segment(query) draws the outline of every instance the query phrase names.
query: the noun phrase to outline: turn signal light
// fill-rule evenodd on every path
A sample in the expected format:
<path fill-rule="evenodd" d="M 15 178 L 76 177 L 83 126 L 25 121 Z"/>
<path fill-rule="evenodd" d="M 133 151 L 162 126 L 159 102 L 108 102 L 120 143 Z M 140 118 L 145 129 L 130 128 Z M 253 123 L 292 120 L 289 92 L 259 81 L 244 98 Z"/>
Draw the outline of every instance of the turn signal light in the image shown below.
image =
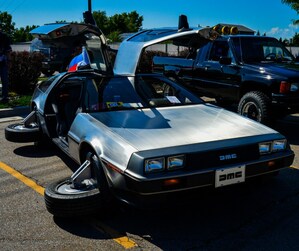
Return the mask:
<path fill-rule="evenodd" d="M 181 183 L 180 179 L 167 179 L 169 180 L 164 180 L 164 186 L 172 186 L 177 185 Z"/>
<path fill-rule="evenodd" d="M 285 81 L 281 81 L 280 86 L 280 91 L 278 91 L 282 94 L 285 94 L 290 92 L 291 88 L 291 84 Z"/>
<path fill-rule="evenodd" d="M 267 163 L 268 167 L 274 167 L 276 164 L 276 162 L 274 161 L 270 161 Z"/>

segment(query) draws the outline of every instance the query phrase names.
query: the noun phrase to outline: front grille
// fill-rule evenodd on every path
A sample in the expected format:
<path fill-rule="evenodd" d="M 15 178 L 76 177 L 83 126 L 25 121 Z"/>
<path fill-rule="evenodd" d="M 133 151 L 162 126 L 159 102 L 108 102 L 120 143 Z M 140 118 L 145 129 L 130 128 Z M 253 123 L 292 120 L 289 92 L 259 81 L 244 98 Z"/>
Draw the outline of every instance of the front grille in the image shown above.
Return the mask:
<path fill-rule="evenodd" d="M 198 170 L 224 166 L 227 165 L 232 165 L 249 161 L 258 159 L 260 155 L 259 154 L 259 149 L 257 144 L 251 144 L 253 145 L 248 145 L 230 148 L 220 149 L 215 150 L 211 151 L 192 153 L 187 154 L 186 159 L 186 170 Z"/>

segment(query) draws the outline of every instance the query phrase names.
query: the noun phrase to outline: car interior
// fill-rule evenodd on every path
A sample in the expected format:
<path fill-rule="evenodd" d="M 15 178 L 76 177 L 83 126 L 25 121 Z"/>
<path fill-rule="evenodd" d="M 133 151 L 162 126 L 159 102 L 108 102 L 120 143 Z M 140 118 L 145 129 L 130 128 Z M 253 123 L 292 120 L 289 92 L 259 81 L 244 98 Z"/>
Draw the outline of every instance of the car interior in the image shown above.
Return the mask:
<path fill-rule="evenodd" d="M 83 86 L 84 80 L 80 80 L 76 79 L 77 80 L 69 80 L 65 81 L 62 85 L 57 88 L 50 100 L 52 110 L 55 116 L 54 122 L 57 125 L 53 127 L 57 130 L 54 132 L 52 132 L 54 138 L 59 138 L 67 141 L 66 135 L 69 130 L 72 123 L 75 118 L 77 111 L 81 104 L 83 90 Z M 52 126 L 47 128 L 53 128 Z"/>

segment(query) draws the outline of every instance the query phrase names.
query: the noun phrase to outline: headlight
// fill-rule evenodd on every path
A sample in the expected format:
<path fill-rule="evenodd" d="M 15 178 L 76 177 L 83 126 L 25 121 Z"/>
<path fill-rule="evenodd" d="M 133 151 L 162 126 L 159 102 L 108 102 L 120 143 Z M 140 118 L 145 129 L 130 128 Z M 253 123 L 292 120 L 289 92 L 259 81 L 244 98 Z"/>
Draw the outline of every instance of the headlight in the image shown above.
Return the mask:
<path fill-rule="evenodd" d="M 271 152 L 271 148 L 272 142 L 262 142 L 264 143 L 260 143 L 259 146 L 259 150 L 260 154 L 267 154 Z"/>
<path fill-rule="evenodd" d="M 145 173 L 149 173 L 163 171 L 166 169 L 170 171 L 173 170 L 179 169 L 184 167 L 185 163 L 185 156 L 183 155 L 176 155 L 178 156 L 162 157 L 161 157 L 150 159 L 145 160 Z"/>
<path fill-rule="evenodd" d="M 147 173 L 161 171 L 165 169 L 165 159 L 161 157 L 162 158 L 158 158 L 145 160 L 145 172 Z"/>
<path fill-rule="evenodd" d="M 299 88 L 299 84 L 298 83 L 295 83 L 291 84 L 291 90 L 290 88 L 291 92 L 297 92 Z"/>
<path fill-rule="evenodd" d="M 261 155 L 266 154 L 268 154 L 274 152 L 282 151 L 286 149 L 287 143 L 286 139 L 281 139 L 283 140 L 275 140 L 271 142 L 267 142 L 259 143 L 259 151 Z"/>
<path fill-rule="evenodd" d="M 180 168 L 183 168 L 184 166 L 184 159 L 185 159 L 184 155 L 177 155 L 179 156 L 175 156 L 169 157 L 167 159 L 167 168 L 168 170 L 172 170 Z"/>
<path fill-rule="evenodd" d="M 274 152 L 281 151 L 286 149 L 286 140 L 275 140 L 274 142 L 273 140 L 273 144 L 272 151 Z"/>

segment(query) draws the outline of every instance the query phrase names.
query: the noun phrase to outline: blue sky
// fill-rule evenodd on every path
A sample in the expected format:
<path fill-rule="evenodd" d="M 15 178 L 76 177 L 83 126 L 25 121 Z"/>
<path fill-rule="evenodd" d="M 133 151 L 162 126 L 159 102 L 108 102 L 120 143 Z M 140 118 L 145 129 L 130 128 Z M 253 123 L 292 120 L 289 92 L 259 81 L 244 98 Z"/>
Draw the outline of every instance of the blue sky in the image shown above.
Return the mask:
<path fill-rule="evenodd" d="M 95 11 L 106 11 L 108 16 L 125 12 L 136 11 L 144 17 L 143 28 L 164 27 L 170 27 L 177 26 L 179 14 L 184 14 L 188 16 L 190 26 L 212 26 L 218 23 L 242 24 L 252 29 L 271 36 L 286 38 L 291 38 L 297 32 L 299 32 L 299 27 L 292 26 L 292 20 L 299 18 L 295 11 L 291 9 L 288 5 L 282 4 L 280 0 L 253 0 L 249 1 L 241 0 L 160 0 L 115 0 L 111 1 L 105 0 L 92 0 L 92 9 Z M 82 21 L 82 12 L 87 9 L 88 0 L 0 0 L 0 11 L 6 11 L 11 14 L 17 27 L 24 27 L 27 25 L 41 25 L 61 20 L 72 21 Z"/>

